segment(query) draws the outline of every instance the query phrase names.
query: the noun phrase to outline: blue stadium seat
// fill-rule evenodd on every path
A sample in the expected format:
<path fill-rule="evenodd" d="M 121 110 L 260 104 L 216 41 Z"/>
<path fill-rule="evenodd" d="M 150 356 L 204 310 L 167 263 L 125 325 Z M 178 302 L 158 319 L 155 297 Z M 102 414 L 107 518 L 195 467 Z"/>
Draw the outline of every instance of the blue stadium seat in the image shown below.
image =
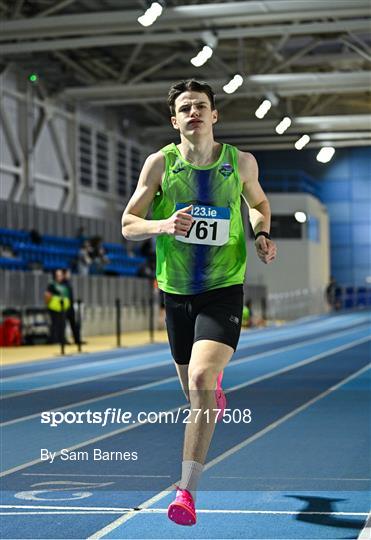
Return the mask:
<path fill-rule="evenodd" d="M 25 270 L 27 269 L 27 265 L 25 261 L 19 258 L 6 258 L 0 257 L 0 268 L 2 268 L 8 270 Z"/>
<path fill-rule="evenodd" d="M 73 266 L 77 259 L 81 243 L 81 239 L 73 238 L 60 237 L 52 235 L 43 235 L 41 244 L 32 244 L 29 232 L 23 231 L 0 228 L 0 243 L 11 246 L 17 257 L 13 259 L 4 258 L 0 259 L 0 267 L 10 269 L 20 269 L 25 270 L 36 263 L 40 264 L 45 271 L 52 271 L 58 268 L 67 268 Z M 137 275 L 140 268 L 147 259 L 141 256 L 128 256 L 124 245 L 119 243 L 106 242 L 103 245 L 110 263 L 105 267 L 105 273 L 127 276 L 133 276 Z"/>

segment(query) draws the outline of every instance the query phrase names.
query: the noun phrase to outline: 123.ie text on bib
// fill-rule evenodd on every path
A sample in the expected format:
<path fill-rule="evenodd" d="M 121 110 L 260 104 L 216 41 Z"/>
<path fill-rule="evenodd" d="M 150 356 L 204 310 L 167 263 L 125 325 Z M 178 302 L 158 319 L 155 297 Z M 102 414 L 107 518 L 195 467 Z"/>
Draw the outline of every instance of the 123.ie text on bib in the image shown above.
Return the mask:
<path fill-rule="evenodd" d="M 193 204 L 191 214 L 194 219 L 191 227 L 186 236 L 174 236 L 177 240 L 185 243 L 210 245 L 215 246 L 220 246 L 225 244 L 229 241 L 230 218 L 230 209 L 226 207 L 216 207 L 204 205 Z M 176 203 L 176 210 L 181 210 L 190 204 Z"/>

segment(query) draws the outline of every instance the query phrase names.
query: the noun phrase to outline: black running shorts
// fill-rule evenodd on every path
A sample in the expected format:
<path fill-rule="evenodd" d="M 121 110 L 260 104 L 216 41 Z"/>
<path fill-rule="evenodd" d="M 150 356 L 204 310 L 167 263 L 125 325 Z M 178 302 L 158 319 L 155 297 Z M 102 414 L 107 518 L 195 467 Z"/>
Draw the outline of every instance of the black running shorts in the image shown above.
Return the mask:
<path fill-rule="evenodd" d="M 228 287 L 211 290 L 203 293 L 192 295 L 183 295 L 164 293 L 165 299 L 166 322 L 168 337 L 172 354 L 176 364 L 189 364 L 193 343 L 200 340 L 211 340 L 229 345 L 235 350 L 238 343 L 241 327 L 243 303 L 243 285 L 234 285 Z"/>

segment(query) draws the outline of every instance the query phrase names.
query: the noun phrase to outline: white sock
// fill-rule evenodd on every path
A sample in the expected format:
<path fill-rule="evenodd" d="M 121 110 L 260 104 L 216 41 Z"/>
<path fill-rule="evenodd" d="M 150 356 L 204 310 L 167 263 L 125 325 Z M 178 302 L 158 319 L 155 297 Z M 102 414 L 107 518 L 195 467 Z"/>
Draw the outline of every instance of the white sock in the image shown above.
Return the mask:
<path fill-rule="evenodd" d="M 182 461 L 182 475 L 181 480 L 179 486 L 181 489 L 185 489 L 189 491 L 195 502 L 196 498 L 197 485 L 200 477 L 203 471 L 204 465 L 195 461 Z"/>

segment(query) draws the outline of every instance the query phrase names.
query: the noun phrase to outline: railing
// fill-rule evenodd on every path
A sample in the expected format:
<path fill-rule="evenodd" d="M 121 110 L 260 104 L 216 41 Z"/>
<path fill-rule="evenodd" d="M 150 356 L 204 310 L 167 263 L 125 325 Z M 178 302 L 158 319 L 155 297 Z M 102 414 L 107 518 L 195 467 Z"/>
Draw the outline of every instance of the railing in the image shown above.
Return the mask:
<path fill-rule="evenodd" d="M 271 320 L 290 320 L 305 316 L 325 313 L 331 311 L 371 307 L 371 288 L 350 286 L 338 287 L 336 299 L 335 298 L 331 307 L 326 299 L 325 292 L 322 288 L 318 289 L 298 289 L 290 291 L 278 293 L 272 293 L 268 295 L 267 304 L 267 317 Z"/>
<path fill-rule="evenodd" d="M 124 331 L 148 330 L 150 325 L 151 302 L 153 298 L 152 291 L 153 284 L 150 279 L 133 277 L 87 276 L 72 275 L 72 281 L 75 299 L 81 299 L 83 306 L 83 329 L 85 335 L 115 334 L 116 330 L 116 305 L 119 298 Z M 50 280 L 49 274 L 30 272 L 0 270 L 0 280 L 2 284 L 0 300 L 0 309 L 9 308 L 16 308 L 22 310 L 27 307 L 44 307 L 44 293 Z M 260 318 L 265 318 L 266 287 L 258 285 L 247 285 L 245 289 L 245 300 L 250 299 L 254 312 Z M 154 297 L 155 329 L 159 306 L 159 299 L 156 293 Z"/>

